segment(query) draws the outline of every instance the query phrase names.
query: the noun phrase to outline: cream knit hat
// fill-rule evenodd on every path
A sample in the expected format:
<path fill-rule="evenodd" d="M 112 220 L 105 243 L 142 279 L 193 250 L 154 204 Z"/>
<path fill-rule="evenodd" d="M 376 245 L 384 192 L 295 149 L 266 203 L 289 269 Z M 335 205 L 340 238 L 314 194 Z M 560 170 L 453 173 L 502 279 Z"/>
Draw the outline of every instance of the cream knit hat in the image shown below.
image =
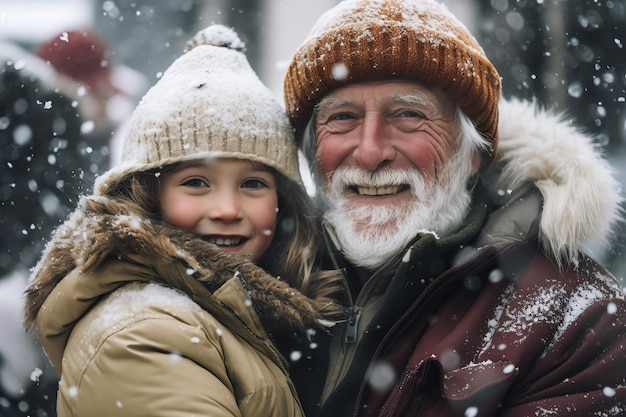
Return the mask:
<path fill-rule="evenodd" d="M 284 88 L 287 112 L 296 130 L 297 140 L 301 140 L 301 135 L 312 114 L 314 106 L 322 97 L 336 87 L 355 82 L 388 78 L 413 78 L 440 89 L 447 93 L 492 143 L 491 156 L 495 155 L 497 142 L 498 101 L 500 96 L 500 77 L 476 40 L 462 23 L 442 5 L 432 0 L 345 0 L 321 16 L 305 41 L 296 52 L 287 72 Z"/>
<path fill-rule="evenodd" d="M 259 79 L 250 66 L 243 52 L 244 45 L 233 30 L 220 25 L 212 25 L 196 34 L 187 44 L 186 52 L 167 69 L 160 80 L 148 91 L 136 108 L 129 122 L 125 136 L 121 163 L 104 174 L 96 181 L 95 194 L 105 194 L 108 187 L 132 173 L 160 167 L 181 161 L 213 157 L 226 157 L 258 161 L 273 168 L 294 182 L 301 184 L 296 147 L 292 129 L 283 108 L 272 93 Z"/>

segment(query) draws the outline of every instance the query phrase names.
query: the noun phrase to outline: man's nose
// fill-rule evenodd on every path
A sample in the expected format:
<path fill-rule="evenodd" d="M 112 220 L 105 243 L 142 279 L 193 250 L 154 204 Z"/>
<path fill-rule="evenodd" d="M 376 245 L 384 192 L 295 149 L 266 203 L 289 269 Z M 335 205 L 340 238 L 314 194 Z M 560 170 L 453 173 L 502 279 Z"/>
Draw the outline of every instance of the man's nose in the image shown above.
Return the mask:
<path fill-rule="evenodd" d="M 232 222 L 240 220 L 242 217 L 241 202 L 236 192 L 232 190 L 219 190 L 211 194 L 209 204 L 207 211 L 207 215 L 212 221 Z"/>
<path fill-rule="evenodd" d="M 382 165 L 395 159 L 396 153 L 391 143 L 391 127 L 380 114 L 374 113 L 367 113 L 364 118 L 360 130 L 360 136 L 358 146 L 353 152 L 353 156 L 360 168 L 372 171 L 378 168 Z"/>

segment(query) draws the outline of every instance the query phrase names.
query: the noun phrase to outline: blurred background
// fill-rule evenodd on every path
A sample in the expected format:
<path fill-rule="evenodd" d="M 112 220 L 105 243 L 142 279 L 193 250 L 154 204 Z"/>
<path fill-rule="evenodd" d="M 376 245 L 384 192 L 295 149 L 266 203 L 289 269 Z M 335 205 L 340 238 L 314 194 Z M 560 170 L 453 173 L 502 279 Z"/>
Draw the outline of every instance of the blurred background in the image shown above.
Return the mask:
<path fill-rule="evenodd" d="M 234 27 L 247 46 L 247 59 L 282 103 L 282 81 L 290 58 L 319 16 L 339 1 L 335 0 L 0 0 L 0 211 L 0 417 L 54 416 L 55 393 L 58 381 L 33 337 L 22 330 L 20 314 L 21 295 L 29 274 L 53 228 L 64 220 L 80 195 L 89 191 L 95 177 L 117 162 L 120 150 L 119 136 L 136 103 L 161 74 L 182 52 L 187 39 L 212 22 Z M 626 169 L 626 0 L 445 0 L 447 5 L 478 39 L 503 78 L 504 97 L 535 98 L 540 104 L 567 113 L 580 128 L 593 135 L 624 183 Z M 598 251 L 597 258 L 621 280 L 626 274 L 624 254 L 626 230 L 619 228 L 609 250 Z"/>

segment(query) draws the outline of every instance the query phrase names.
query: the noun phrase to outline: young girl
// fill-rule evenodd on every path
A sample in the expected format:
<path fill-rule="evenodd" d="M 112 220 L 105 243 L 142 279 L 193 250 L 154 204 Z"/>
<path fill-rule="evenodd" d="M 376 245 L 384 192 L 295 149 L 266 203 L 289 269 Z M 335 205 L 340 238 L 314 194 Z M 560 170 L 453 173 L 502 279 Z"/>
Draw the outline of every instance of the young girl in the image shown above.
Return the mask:
<path fill-rule="evenodd" d="M 58 416 L 302 416 L 302 409 L 287 371 L 287 361 L 279 354 L 275 341 L 304 340 L 311 329 L 321 331 L 342 313 L 340 307 L 331 298 L 338 289 L 334 273 L 311 272 L 313 219 L 307 215 L 307 197 L 300 180 L 295 143 L 287 119 L 271 92 L 259 81 L 241 52 L 242 45 L 234 32 L 217 24 L 198 33 L 183 56 L 176 60 L 140 102 L 128 125 L 123 163 L 98 178 L 93 196 L 83 197 L 78 208 L 54 234 L 32 276 L 26 299 L 26 325 L 35 327 L 50 360 L 61 377 L 57 402 Z"/>

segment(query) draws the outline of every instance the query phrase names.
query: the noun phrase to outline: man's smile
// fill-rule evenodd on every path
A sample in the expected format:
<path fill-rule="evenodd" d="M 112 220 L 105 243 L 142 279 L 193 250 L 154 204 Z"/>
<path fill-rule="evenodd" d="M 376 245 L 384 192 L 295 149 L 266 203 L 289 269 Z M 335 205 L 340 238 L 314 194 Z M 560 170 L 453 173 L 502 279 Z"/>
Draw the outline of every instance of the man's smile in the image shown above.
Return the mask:
<path fill-rule="evenodd" d="M 396 194 L 409 189 L 409 185 L 405 184 L 399 185 L 375 186 L 356 186 L 350 187 L 354 190 L 361 195 L 375 196 Z"/>

